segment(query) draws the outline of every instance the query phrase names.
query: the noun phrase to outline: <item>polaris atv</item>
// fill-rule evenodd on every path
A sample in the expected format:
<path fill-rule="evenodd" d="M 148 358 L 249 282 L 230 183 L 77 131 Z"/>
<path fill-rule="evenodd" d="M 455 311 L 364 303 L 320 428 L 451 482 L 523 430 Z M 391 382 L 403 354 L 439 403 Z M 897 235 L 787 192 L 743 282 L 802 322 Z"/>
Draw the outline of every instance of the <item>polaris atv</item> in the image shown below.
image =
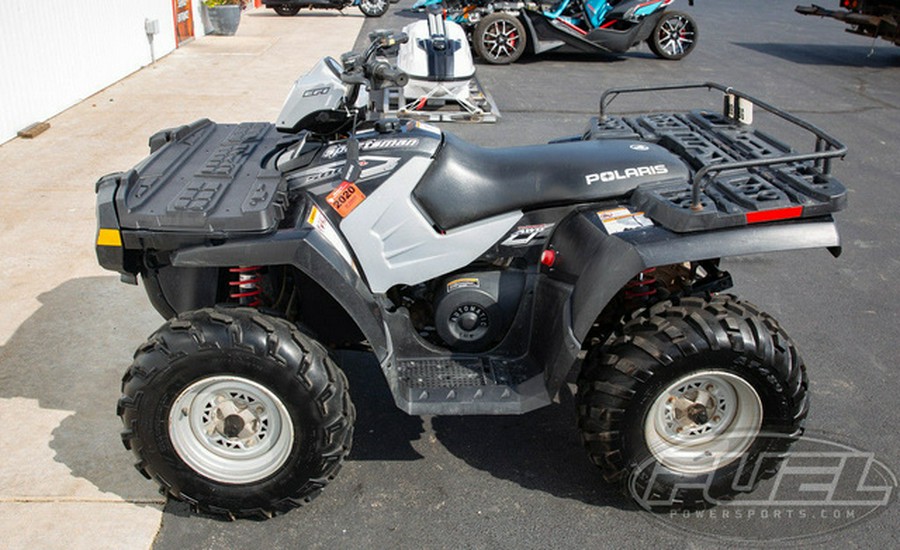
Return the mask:
<path fill-rule="evenodd" d="M 724 291 L 733 285 L 719 258 L 821 246 L 839 254 L 839 237 L 831 213 L 845 206 L 846 190 L 831 174 L 831 160 L 846 153 L 843 145 L 817 128 L 748 95 L 712 83 L 667 88 L 716 90 L 726 98 L 724 115 L 710 110 L 614 117 L 606 111 L 613 98 L 636 90 L 609 91 L 583 134 L 543 145 L 492 149 L 476 146 L 428 125 L 378 116 L 385 87 L 405 85 L 406 76 L 383 58 L 406 37 L 379 31 L 366 53 L 325 59 L 296 83 L 277 123 L 216 124 L 205 119 L 151 136 L 149 157 L 131 170 L 108 175 L 98 181 L 98 262 L 132 284 L 142 280 L 151 303 L 167 321 L 138 350 L 124 378 L 118 407 L 124 444 L 136 454 L 138 469 L 170 495 L 211 513 L 266 517 L 306 503 L 334 478 L 350 450 L 355 414 L 345 376 L 332 359 L 333 350 L 364 345 L 378 360 L 397 406 L 411 415 L 523 414 L 551 403 L 570 377 L 577 376 L 577 423 L 589 455 L 608 480 L 627 488 L 634 499 L 649 507 L 708 505 L 753 488 L 801 433 L 808 402 L 807 370 L 792 340 L 772 317 Z M 754 105 L 812 134 L 815 150 L 802 153 L 745 123 Z"/>

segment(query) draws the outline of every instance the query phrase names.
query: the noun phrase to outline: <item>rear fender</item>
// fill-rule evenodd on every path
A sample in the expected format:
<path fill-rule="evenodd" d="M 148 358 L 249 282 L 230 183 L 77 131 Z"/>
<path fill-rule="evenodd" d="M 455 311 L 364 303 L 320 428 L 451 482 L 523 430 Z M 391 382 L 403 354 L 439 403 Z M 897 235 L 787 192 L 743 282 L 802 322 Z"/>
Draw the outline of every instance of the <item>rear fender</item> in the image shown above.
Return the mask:
<path fill-rule="evenodd" d="M 197 246 L 176 251 L 171 256 L 172 265 L 178 267 L 226 267 L 238 265 L 292 265 L 318 283 L 345 311 L 357 324 L 380 361 L 384 360 L 389 354 L 389 345 L 380 308 L 358 273 L 334 246 L 324 237 L 322 232 L 308 226 L 298 229 L 282 230 L 264 238 L 255 238 L 250 242 L 238 240 L 228 242 L 215 246 Z"/>
<path fill-rule="evenodd" d="M 571 215 L 559 225 L 547 246 L 556 252 L 556 261 L 552 268 L 543 267 L 548 279 L 571 288 L 566 304 L 556 304 L 557 313 L 567 318 L 569 324 L 552 347 L 558 351 L 569 350 L 546 362 L 549 390 L 555 394 L 573 365 L 565 362 L 575 343 L 582 344 L 593 324 L 605 307 L 628 281 L 645 269 L 678 263 L 772 252 L 826 247 L 835 255 L 840 254 L 840 239 L 833 219 L 829 216 L 804 220 L 695 233 L 677 234 L 655 225 L 638 229 L 614 233 L 615 227 L 606 228 L 597 214 L 597 207 Z"/>

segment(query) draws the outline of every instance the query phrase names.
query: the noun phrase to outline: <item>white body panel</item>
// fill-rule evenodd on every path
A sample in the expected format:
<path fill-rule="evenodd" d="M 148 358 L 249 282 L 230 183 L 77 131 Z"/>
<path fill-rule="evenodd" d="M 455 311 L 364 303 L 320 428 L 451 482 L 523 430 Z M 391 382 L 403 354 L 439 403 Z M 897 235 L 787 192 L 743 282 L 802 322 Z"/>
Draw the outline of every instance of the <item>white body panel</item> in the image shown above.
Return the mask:
<path fill-rule="evenodd" d="M 361 203 L 339 226 L 355 253 L 373 293 L 383 293 L 396 284 L 417 284 L 464 267 L 474 261 L 505 235 L 521 217 L 521 212 L 515 211 L 471 224 L 443 234 L 437 232 L 414 203 L 411 193 L 431 163 L 430 159 L 418 157 L 408 161 L 387 181 Z"/>
<path fill-rule="evenodd" d="M 339 62 L 332 58 L 327 57 L 318 61 L 310 71 L 296 80 L 278 116 L 276 125 L 279 130 L 290 131 L 298 122 L 311 113 L 321 110 L 338 110 L 341 106 L 345 92 L 345 86 L 340 78 L 340 72 L 342 68 Z M 368 102 L 368 94 L 364 89 L 360 89 L 356 104 L 361 107 Z"/>

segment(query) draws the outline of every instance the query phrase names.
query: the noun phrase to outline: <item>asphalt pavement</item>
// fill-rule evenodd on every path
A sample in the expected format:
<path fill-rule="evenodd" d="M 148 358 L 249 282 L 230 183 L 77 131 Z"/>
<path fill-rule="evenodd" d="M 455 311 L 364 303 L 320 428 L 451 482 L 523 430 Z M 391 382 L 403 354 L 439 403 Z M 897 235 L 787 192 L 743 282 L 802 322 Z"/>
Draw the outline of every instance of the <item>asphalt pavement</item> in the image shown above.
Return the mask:
<path fill-rule="evenodd" d="M 171 123 L 172 114 L 149 101 L 134 110 L 140 123 L 122 117 L 114 139 L 124 148 L 115 157 L 89 162 L 90 148 L 82 149 L 77 181 L 64 190 L 19 183 L 4 163 L 2 198 L 23 221 L 3 225 L 3 253 L 14 262 L 2 272 L 5 289 L 13 292 L 30 284 L 37 289 L 9 307 L 0 352 L 0 401 L 5 426 L 17 429 L 17 417 L 37 415 L 45 438 L 37 452 L 2 461 L 17 449 L 9 437 L 0 438 L 0 528 L 17 549 L 48 541 L 58 547 L 82 531 L 115 549 L 146 546 L 110 523 L 159 527 L 154 549 L 269 547 L 274 548 L 715 548 L 748 544 L 750 539 L 776 538 L 787 525 L 783 518 L 748 521 L 707 517 L 687 524 L 642 512 L 604 484 L 581 448 L 575 427 L 572 395 L 564 391 L 555 405 L 520 417 L 409 417 L 395 408 L 373 359 L 360 352 L 341 355 L 358 415 L 353 451 L 337 479 L 310 505 L 266 521 L 228 521 L 191 512 L 185 504 L 158 500 L 151 484 L 130 468 L 131 456 L 120 447 L 114 407 L 118 381 L 132 351 L 159 322 L 141 292 L 88 265 L 91 228 L 79 241 L 77 261 L 72 259 L 73 238 L 21 240 L 30 235 L 27 224 L 43 224 L 44 236 L 75 219 L 79 227 L 92 228 L 92 181 L 102 173 L 127 168 L 140 158 L 148 134 Z M 678 62 L 659 61 L 643 46 L 622 56 L 548 55 L 501 67 L 478 64 L 478 75 L 503 114 L 496 124 L 441 124 L 442 128 L 482 145 L 501 146 L 536 143 L 581 132 L 604 90 L 609 87 L 715 81 L 734 86 L 813 122 L 843 140 L 851 150 L 834 172 L 850 189 L 850 207 L 837 215 L 844 246 L 840 259 L 818 250 L 727 259 L 723 264 L 736 278 L 734 292 L 776 316 L 798 344 L 808 366 L 813 401 L 807 424 L 810 434 L 869 453 L 894 472 L 900 472 L 900 412 L 897 408 L 900 281 L 898 132 L 900 128 L 900 48 L 845 33 L 841 23 L 794 14 L 792 1 L 700 0 L 691 8 L 679 0 L 675 7 L 689 12 L 699 25 L 701 42 L 690 56 Z M 244 67 L 208 98 L 235 95 L 241 99 L 225 112 L 212 101 L 196 105 L 176 124 L 202 115 L 208 105 L 216 120 L 271 120 L 295 75 L 314 62 L 298 50 L 296 67 L 270 56 L 243 57 Z M 857 522 L 835 517 L 832 532 L 790 543 L 826 547 L 898 547 L 896 496 Z M 317 36 L 334 37 L 347 19 L 335 13 L 306 13 L 273 21 L 267 32 L 247 35 L 251 42 L 214 62 L 273 47 L 315 18 Z M 613 104 L 622 111 L 707 107 L 714 97 L 652 95 Z M 399 28 L 420 16 L 401 11 L 412 3 L 403 0 L 382 18 L 364 20 L 356 44 L 375 28 Z M 17 494 L 15 472 L 30 472 L 23 463 L 62 470 L 68 477 L 34 480 L 43 489 Z M 97 518 L 127 505 L 130 515 L 116 521 L 54 524 L 71 507 Z M 117 105 L 152 82 L 139 80 L 132 95 L 99 94 L 96 109 Z M 0 147 L 0 163 L 20 154 L 20 143 Z M 45 532 L 23 536 L 19 517 L 37 517 L 32 530 Z M 75 137 L 93 133 L 62 117 Z M 63 481 L 76 488 L 75 497 L 61 495 Z M 36 204 L 49 215 L 34 214 Z"/>

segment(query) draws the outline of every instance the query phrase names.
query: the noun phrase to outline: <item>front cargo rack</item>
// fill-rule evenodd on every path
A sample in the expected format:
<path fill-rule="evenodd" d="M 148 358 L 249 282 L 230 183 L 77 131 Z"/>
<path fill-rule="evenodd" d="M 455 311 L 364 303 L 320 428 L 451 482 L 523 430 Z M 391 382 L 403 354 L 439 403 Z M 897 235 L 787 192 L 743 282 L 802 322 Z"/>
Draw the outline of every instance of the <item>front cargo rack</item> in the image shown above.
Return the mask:
<path fill-rule="evenodd" d="M 730 227 L 752 223 L 821 216 L 840 210 L 846 205 L 846 188 L 830 174 L 832 159 L 843 158 L 847 150 L 842 143 L 815 126 L 752 96 L 721 84 L 703 83 L 637 88 L 608 89 L 601 97 L 598 117 L 592 119 L 583 139 L 636 139 L 656 143 L 682 158 L 692 169 L 692 179 L 684 182 L 645 185 L 637 188 L 631 198 L 631 205 L 671 231 L 684 232 Z M 691 89 L 719 90 L 723 95 L 723 113 L 699 110 L 682 113 L 656 113 L 631 116 L 609 115 L 607 111 L 611 102 L 620 95 Z M 814 138 L 814 151 L 797 152 L 787 144 L 751 126 L 753 107 L 759 108 L 811 134 Z"/>

